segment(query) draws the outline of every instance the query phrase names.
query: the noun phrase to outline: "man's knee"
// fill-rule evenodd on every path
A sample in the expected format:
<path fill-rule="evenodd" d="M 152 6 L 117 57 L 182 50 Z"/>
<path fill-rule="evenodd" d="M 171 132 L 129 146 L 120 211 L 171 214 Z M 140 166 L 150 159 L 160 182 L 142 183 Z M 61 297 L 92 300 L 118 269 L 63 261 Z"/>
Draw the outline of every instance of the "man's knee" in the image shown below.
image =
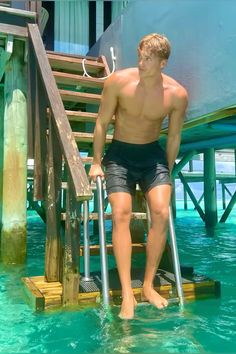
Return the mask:
<path fill-rule="evenodd" d="M 163 206 L 161 206 L 157 205 L 152 208 L 151 213 L 152 221 L 154 222 L 156 221 L 160 223 L 167 224 L 169 217 L 169 207 Z"/>
<path fill-rule="evenodd" d="M 113 226 L 116 226 L 125 223 L 129 223 L 131 218 L 131 214 L 132 210 L 128 207 L 124 206 L 115 206 L 117 207 L 113 207 L 112 212 L 112 216 Z"/>

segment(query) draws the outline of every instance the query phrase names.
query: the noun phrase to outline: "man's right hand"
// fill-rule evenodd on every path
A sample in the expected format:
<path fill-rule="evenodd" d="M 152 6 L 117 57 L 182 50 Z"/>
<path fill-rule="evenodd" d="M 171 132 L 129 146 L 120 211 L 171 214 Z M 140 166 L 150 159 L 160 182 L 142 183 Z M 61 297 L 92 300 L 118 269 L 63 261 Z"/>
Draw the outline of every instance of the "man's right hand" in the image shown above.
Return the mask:
<path fill-rule="evenodd" d="M 104 179 L 104 173 L 100 164 L 92 164 L 89 172 L 89 177 L 95 182 L 96 182 L 96 178 L 97 176 L 101 176 L 102 180 Z"/>

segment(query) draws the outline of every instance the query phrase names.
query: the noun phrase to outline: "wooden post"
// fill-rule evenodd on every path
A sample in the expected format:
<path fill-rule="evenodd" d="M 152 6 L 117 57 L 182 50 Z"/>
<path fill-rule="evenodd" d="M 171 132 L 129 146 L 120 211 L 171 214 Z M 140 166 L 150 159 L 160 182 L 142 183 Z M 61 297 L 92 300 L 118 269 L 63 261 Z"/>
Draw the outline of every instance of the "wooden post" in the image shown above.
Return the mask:
<path fill-rule="evenodd" d="M 62 169 L 62 160 L 61 153 L 59 148 L 60 146 L 56 135 L 54 125 L 50 116 L 49 125 L 49 131 L 48 154 L 48 190 L 47 195 L 46 222 L 46 237 L 45 274 L 47 281 L 59 281 L 61 273 L 61 235 L 60 231 L 61 219 L 61 191 Z"/>
<path fill-rule="evenodd" d="M 44 93 L 43 87 L 39 73 L 36 70 L 36 91 L 35 95 L 36 99 L 35 106 L 35 129 L 34 154 L 34 200 L 44 200 L 46 192 L 46 153 L 47 147 L 46 132 L 47 108 L 46 99 Z"/>
<path fill-rule="evenodd" d="M 27 189 L 27 112 L 26 89 L 26 73 L 24 61 L 24 42 L 16 40 L 14 42 L 13 53 L 7 64 L 5 74 L 4 99 L 5 103 L 4 118 L 4 150 L 3 154 L 2 201 L 2 218 L 1 241 L 1 255 L 3 263 L 22 263 L 25 261 L 26 249 L 26 211 Z"/>
<path fill-rule="evenodd" d="M 188 203 L 187 196 L 187 192 L 185 186 L 183 185 L 184 200 L 184 210 L 187 210 L 188 208 L 188 206 L 187 201 Z"/>
<path fill-rule="evenodd" d="M 226 203 L 225 188 L 225 184 L 222 180 L 222 207 L 225 211 L 226 207 Z"/>
<path fill-rule="evenodd" d="M 66 199 L 66 216 L 65 239 L 64 261 L 63 278 L 63 288 L 62 301 L 65 306 L 78 304 L 79 278 L 79 244 L 80 240 L 79 227 L 79 221 L 78 204 L 75 198 L 75 194 L 72 188 L 72 184 L 70 176 L 68 176 L 68 185 Z"/>
<path fill-rule="evenodd" d="M 4 96 L 4 91 L 3 86 L 0 86 L 0 230 L 1 232 L 2 224 L 2 199 L 3 181 L 3 149 L 4 143 L 3 145 L 4 139 Z"/>
<path fill-rule="evenodd" d="M 215 157 L 215 152 L 213 148 L 209 148 L 211 149 L 207 149 L 204 153 L 204 192 L 205 214 L 205 225 L 208 227 L 214 227 L 217 223 L 217 207 L 216 184 L 216 180 Z"/>

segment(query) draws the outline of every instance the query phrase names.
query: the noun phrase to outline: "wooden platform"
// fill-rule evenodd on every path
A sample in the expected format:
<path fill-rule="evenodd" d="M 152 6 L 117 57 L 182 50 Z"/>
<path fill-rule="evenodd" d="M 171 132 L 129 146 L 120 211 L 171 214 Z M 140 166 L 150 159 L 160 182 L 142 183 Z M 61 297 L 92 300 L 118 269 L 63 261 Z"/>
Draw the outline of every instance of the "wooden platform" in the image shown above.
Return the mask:
<path fill-rule="evenodd" d="M 34 276 L 36 277 L 23 278 L 27 297 L 34 310 L 39 311 L 62 307 L 62 284 L 59 282 L 46 282 L 44 276 Z M 193 274 L 183 277 L 183 287 L 185 300 L 192 300 L 204 298 L 216 297 L 220 297 L 220 283 L 211 279 Z M 92 273 L 93 281 L 89 282 L 85 282 L 81 277 L 80 286 L 80 290 L 78 294 L 78 306 L 86 304 L 98 303 L 101 302 L 101 282 L 100 273 Z M 176 299 L 176 293 L 174 276 L 173 274 L 163 270 L 158 270 L 154 284 L 156 289 L 161 295 L 167 299 L 170 299 L 170 302 Z M 114 269 L 109 271 L 109 279 L 111 302 L 118 304 L 121 300 L 121 293 L 119 280 L 116 269 Z M 132 285 L 135 297 L 138 302 L 142 302 L 142 298 L 141 293 L 142 289 L 143 269 L 136 269 L 132 271 Z"/>

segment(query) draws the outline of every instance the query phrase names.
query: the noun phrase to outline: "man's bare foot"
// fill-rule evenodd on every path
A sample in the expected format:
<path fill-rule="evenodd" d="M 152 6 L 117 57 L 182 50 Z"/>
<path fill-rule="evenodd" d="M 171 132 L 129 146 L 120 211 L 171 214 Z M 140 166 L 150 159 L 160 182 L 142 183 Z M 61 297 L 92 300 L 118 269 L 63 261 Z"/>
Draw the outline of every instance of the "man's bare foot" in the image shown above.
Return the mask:
<path fill-rule="evenodd" d="M 168 301 L 157 293 L 153 288 L 149 287 L 144 287 L 143 290 L 143 299 L 148 301 L 151 304 L 160 309 L 164 308 L 168 306 Z"/>
<path fill-rule="evenodd" d="M 137 305 L 137 302 L 134 296 L 132 295 L 128 297 L 124 297 L 121 305 L 121 309 L 119 314 L 119 318 L 128 320 L 133 319 L 134 315 L 134 310 Z"/>

